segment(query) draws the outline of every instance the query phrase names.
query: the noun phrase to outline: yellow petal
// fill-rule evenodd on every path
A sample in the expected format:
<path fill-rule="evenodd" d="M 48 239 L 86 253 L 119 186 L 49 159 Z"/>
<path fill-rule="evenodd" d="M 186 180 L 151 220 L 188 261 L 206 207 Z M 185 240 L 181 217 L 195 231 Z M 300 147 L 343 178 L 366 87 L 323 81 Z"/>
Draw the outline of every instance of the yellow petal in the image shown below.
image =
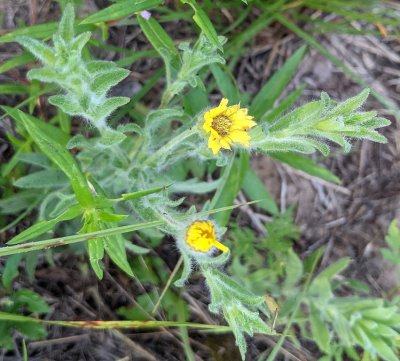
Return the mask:
<path fill-rule="evenodd" d="M 235 130 L 231 132 L 230 137 L 233 142 L 236 142 L 246 146 L 249 146 L 249 142 L 251 138 L 245 131 L 237 130 Z"/>
<path fill-rule="evenodd" d="M 220 139 L 220 144 L 222 148 L 230 150 L 231 149 L 230 145 L 231 141 L 230 138 L 226 137 Z"/>
<path fill-rule="evenodd" d="M 221 147 L 220 143 L 213 137 L 211 135 L 208 141 L 208 146 L 212 151 L 214 155 L 218 153 L 220 151 Z"/>
<path fill-rule="evenodd" d="M 218 106 L 214 108 L 209 111 L 211 117 L 214 118 L 226 111 L 228 102 L 228 99 L 224 98 L 223 98 Z"/>

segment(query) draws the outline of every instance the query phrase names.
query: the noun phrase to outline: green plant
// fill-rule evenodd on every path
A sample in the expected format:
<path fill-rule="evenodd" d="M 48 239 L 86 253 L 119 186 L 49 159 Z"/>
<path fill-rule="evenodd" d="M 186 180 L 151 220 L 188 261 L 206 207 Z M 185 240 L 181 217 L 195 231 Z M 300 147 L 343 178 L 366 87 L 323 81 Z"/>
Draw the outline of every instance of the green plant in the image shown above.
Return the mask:
<path fill-rule="evenodd" d="M 382 248 L 381 251 L 382 256 L 391 263 L 396 266 L 400 266 L 400 231 L 397 225 L 397 220 L 393 220 L 390 224 L 387 235 L 385 240 L 389 248 Z"/>
<path fill-rule="evenodd" d="M 277 106 L 273 107 L 306 51 L 305 47 L 299 48 L 250 103 L 239 106 L 240 95 L 221 66 L 226 62 L 222 52 L 226 39 L 219 36 L 205 13 L 195 1 L 181 1 L 194 11 L 194 22 L 202 29 L 197 41 L 181 43 L 178 48 L 156 19 L 137 12 L 157 6 L 161 1 L 144 0 L 134 8 L 127 8 L 128 0 L 117 3 L 83 20 L 80 26 L 74 26 L 74 10 L 71 4 L 66 6 L 57 30 L 52 37 L 52 45 L 27 36 L 16 36 L 15 40 L 39 60 L 44 67 L 29 70 L 27 79 L 51 85 L 42 92 L 62 92 L 48 97 L 49 103 L 57 107 L 59 128 L 15 107 L 2 107 L 5 113 L 15 120 L 22 142 L 15 142 L 21 153 L 18 159 L 30 165 L 32 172 L 26 175 L 18 174 L 14 186 L 28 190 L 1 201 L 0 206 L 4 209 L 17 198 L 20 203 L 19 210 L 34 197 L 39 209 L 37 222 L 11 239 L 6 247 L 0 248 L 0 255 L 11 255 L 2 281 L 8 286 L 15 275 L 22 254 L 30 251 L 84 242 L 91 267 L 100 280 L 103 276 L 103 259 L 106 253 L 129 277 L 134 277 L 127 251 L 139 255 L 148 250 L 131 244 L 122 234 L 152 228 L 175 239 L 183 264 L 182 276 L 173 284 L 182 288 L 195 268 L 204 276 L 210 295 L 209 311 L 224 317 L 233 332 L 243 360 L 246 354 L 247 346 L 244 334 L 252 335 L 256 332 L 275 334 L 265 320 L 271 314 L 265 304 L 265 292 L 276 296 L 279 277 L 285 277 L 285 286 L 279 294 L 289 298 L 297 296 L 300 291 L 296 286 L 302 277 L 302 263 L 286 241 L 278 250 L 272 237 L 262 242 L 263 246 L 271 251 L 272 261 L 276 264 L 283 262 L 287 265 L 281 273 L 270 274 L 269 289 L 245 287 L 225 273 L 230 255 L 240 254 L 240 249 L 235 243 L 229 249 L 220 242 L 227 225 L 233 201 L 243 184 L 253 201 L 261 194 L 264 199 L 260 206 L 272 214 L 277 213 L 277 208 L 260 184 L 250 185 L 254 178 L 249 169 L 249 151 L 260 152 L 280 157 L 290 154 L 298 165 L 331 180 L 335 177 L 315 164 L 305 164 L 289 152 L 311 154 L 318 150 L 326 157 L 329 153 L 328 142 L 336 143 L 346 152 L 350 151 L 352 139 L 366 139 L 383 143 L 387 140 L 375 130 L 391 123 L 374 112 L 359 111 L 369 95 L 368 89 L 339 104 L 322 92 L 320 100 L 305 104 L 286 114 L 301 93 L 301 88 L 292 93 Z M 82 30 L 82 25 L 114 20 L 136 12 L 136 20 L 151 44 L 164 62 L 166 86 L 158 109 L 145 111 L 141 116 L 136 113 L 125 123 L 113 128 L 113 120 L 130 111 L 132 106 L 130 98 L 109 96 L 110 89 L 129 75 L 129 71 L 112 62 L 96 60 L 88 53 L 91 33 Z M 218 107 L 209 107 L 205 82 L 210 70 L 224 97 Z M 70 137 L 70 116 L 82 118 L 93 127 L 89 138 L 79 134 Z M 216 190 L 213 199 L 202 203 L 202 211 L 197 211 L 195 205 L 187 206 L 177 195 L 206 194 Z M 295 227 L 288 227 L 287 218 L 281 218 L 269 226 L 285 229 L 280 238 L 290 239 L 297 236 Z M 315 278 L 306 289 L 301 301 L 313 310 L 310 291 L 319 292 Z M 211 182 L 202 181 L 206 176 L 212 177 L 219 170 L 220 177 Z M 206 104 L 199 106 L 197 94 L 205 95 Z M 227 270 L 234 271 L 238 265 L 235 258 Z M 46 240 L 49 231 L 62 236 Z M 333 304 L 341 312 L 347 312 L 342 306 Z M 327 295 L 317 294 L 319 300 Z"/>
<path fill-rule="evenodd" d="M 27 312 L 31 315 L 45 314 L 50 312 L 50 308 L 41 296 L 27 289 L 21 289 L 8 296 L 0 296 L 0 308 L 1 312 L 5 312 L 10 314 Z M 0 347 L 10 350 L 15 346 L 12 339 L 11 334 L 14 329 L 19 332 L 24 336 L 34 340 L 44 338 L 46 335 L 46 330 L 44 326 L 40 324 L 30 322 L 22 323 L 15 323 L 11 321 L 2 321 L 0 324 Z"/>

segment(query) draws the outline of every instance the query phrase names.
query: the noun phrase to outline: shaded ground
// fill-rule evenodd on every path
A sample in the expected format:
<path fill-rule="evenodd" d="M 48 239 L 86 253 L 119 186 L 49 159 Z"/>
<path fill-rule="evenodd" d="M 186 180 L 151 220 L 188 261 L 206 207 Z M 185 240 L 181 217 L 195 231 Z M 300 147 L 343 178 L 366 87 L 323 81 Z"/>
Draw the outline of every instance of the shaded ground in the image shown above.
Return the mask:
<path fill-rule="evenodd" d="M 382 131 L 389 139 L 389 145 L 380 145 L 369 142 L 356 142 L 350 155 L 334 152 L 331 158 L 324 160 L 314 157 L 342 179 L 341 185 L 336 186 L 304 174 L 261 156 L 255 156 L 252 164 L 284 211 L 290 204 L 296 204 L 296 223 L 302 228 L 302 236 L 298 246 L 303 256 L 326 244 L 326 251 L 321 268 L 344 255 L 355 259 L 346 276 L 366 281 L 377 295 L 382 295 L 395 284 L 394 273 L 383 261 L 379 254 L 389 222 L 399 216 L 400 186 L 398 182 L 400 171 L 399 126 L 395 123 Z M 111 265 L 103 281 L 99 282 L 82 266 L 87 263 L 82 257 L 66 252 L 55 256 L 55 266 L 49 266 L 45 259 L 41 259 L 34 284 L 30 284 L 21 276 L 17 286 L 30 288 L 44 296 L 54 310 L 50 318 L 69 320 L 117 319 L 115 311 L 120 306 L 134 305 L 136 296 L 145 290 L 120 273 Z M 29 343 L 30 360 L 185 360 L 178 331 L 161 331 L 149 333 L 126 333 L 103 331 L 88 331 L 50 327 L 48 340 Z M 320 37 L 320 41 L 380 91 L 399 103 L 400 65 L 398 40 L 340 35 L 325 35 Z M 238 64 L 235 71 L 241 91 L 254 93 L 302 42 L 277 24 L 273 24 L 255 37 L 250 51 Z M 335 99 L 342 100 L 359 92 L 360 87 L 348 79 L 327 60 L 313 50 L 308 53 L 291 83 L 288 92 L 305 82 L 306 89 L 300 103 L 319 97 L 321 91 L 326 91 Z M 234 360 L 240 359 L 231 336 L 206 336 L 191 331 L 192 346 L 197 354 L 196 359 Z M 194 320 L 218 324 L 218 319 L 209 316 L 202 281 L 194 279 L 182 296 L 189 303 Z M 141 86 L 161 64 L 156 58 L 135 62 L 129 80 L 120 91 L 127 94 L 138 90 Z M 128 31 L 121 28 L 110 30 L 110 43 L 132 49 L 141 49 L 149 45 L 137 28 L 131 26 Z M 0 7 L 4 12 L 5 28 L 14 28 L 16 18 L 31 19 L 30 8 L 25 1 L 5 1 Z M 39 10 L 35 21 L 42 22 L 58 19 L 58 10 L 49 1 L 38 1 Z M 250 345 L 248 360 L 253 360 L 274 341 L 263 337 L 256 337 Z M 167 29 L 174 39 L 184 39 L 191 36 L 191 29 L 186 25 L 168 24 Z M 170 255 L 168 241 L 159 251 L 172 269 L 178 255 Z M 0 62 L 19 51 L 17 45 L 1 46 Z M 24 76 L 22 71 L 0 75 L 0 82 L 17 81 Z M 381 109 L 380 115 L 387 116 L 381 105 L 371 97 L 365 108 Z M 300 352 L 286 348 L 301 360 L 313 360 L 307 351 Z M 2 161 L 7 161 L 11 149 L 1 141 Z M 155 91 L 145 98 L 149 104 L 158 102 Z M 0 97 L 0 104 L 13 104 L 15 99 Z M 19 356 L 6 356 L 0 352 L 0 360 L 17 360 Z M 118 58 L 118 53 L 100 54 L 114 60 Z"/>

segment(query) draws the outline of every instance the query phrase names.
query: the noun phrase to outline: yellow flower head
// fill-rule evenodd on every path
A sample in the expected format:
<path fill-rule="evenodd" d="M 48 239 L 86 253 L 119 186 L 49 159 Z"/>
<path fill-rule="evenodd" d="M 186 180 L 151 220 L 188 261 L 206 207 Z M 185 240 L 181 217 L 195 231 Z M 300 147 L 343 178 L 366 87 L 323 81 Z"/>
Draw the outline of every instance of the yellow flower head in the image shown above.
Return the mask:
<path fill-rule="evenodd" d="M 203 221 L 194 221 L 188 228 L 186 234 L 186 244 L 192 249 L 196 251 L 205 253 L 211 250 L 213 246 L 217 248 L 223 252 L 228 252 L 229 248 L 222 244 L 217 240 L 216 233 L 214 225 L 211 221 L 201 220 Z"/>
<path fill-rule="evenodd" d="M 229 99 L 223 98 L 218 107 L 213 108 L 204 114 L 204 120 L 203 129 L 210 134 L 208 142 L 208 146 L 216 155 L 222 147 L 223 149 L 231 149 L 231 143 L 238 143 L 249 148 L 251 136 L 246 132 L 256 125 L 252 117 L 247 114 L 248 110 L 245 108 L 240 108 L 240 105 L 227 106 Z"/>

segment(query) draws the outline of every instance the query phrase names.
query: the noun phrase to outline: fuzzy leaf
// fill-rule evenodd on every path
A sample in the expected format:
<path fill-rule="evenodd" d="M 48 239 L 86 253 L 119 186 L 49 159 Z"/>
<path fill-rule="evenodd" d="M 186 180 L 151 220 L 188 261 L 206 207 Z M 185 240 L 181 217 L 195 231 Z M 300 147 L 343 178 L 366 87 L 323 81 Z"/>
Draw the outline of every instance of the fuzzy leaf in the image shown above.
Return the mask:
<path fill-rule="evenodd" d="M 129 75 L 130 71 L 120 68 L 113 68 L 106 72 L 100 73 L 94 80 L 91 86 L 92 91 L 99 96 L 105 95 L 109 89 L 117 84 L 124 79 Z"/>
<path fill-rule="evenodd" d="M 96 112 L 97 116 L 95 114 L 94 118 L 99 118 L 97 119 L 106 118 L 118 108 L 128 103 L 130 99 L 127 97 L 110 97 L 112 98 L 108 98 L 101 104 L 96 108 Z"/>
<path fill-rule="evenodd" d="M 42 42 L 38 41 L 38 40 L 23 36 L 24 37 L 18 37 L 16 40 L 29 51 L 44 64 L 50 67 L 54 65 L 56 61 L 56 57 L 55 57 L 53 49 L 48 46 Z"/>
<path fill-rule="evenodd" d="M 60 108 L 63 112 L 69 115 L 75 116 L 80 115 L 84 113 L 84 111 L 80 105 L 70 96 L 66 95 L 55 95 L 48 98 L 49 103 Z"/>
<path fill-rule="evenodd" d="M 52 70 L 53 69 L 47 68 L 36 68 L 29 70 L 27 74 L 27 78 L 30 80 L 38 80 L 42 82 L 53 83 L 57 83 L 59 79 L 57 73 Z"/>
<path fill-rule="evenodd" d="M 114 62 L 108 61 L 98 60 L 95 60 L 91 61 L 86 64 L 88 72 L 93 75 L 99 75 L 97 74 L 108 72 L 111 68 L 116 68 L 116 64 Z"/>
<path fill-rule="evenodd" d="M 59 32 L 60 37 L 64 39 L 66 43 L 70 42 L 74 35 L 74 22 L 75 16 L 74 7 L 72 3 L 68 3 L 65 7 L 63 13 L 63 15 L 60 21 L 58 29 L 58 34 Z"/>
<path fill-rule="evenodd" d="M 69 184 L 68 178 L 66 177 L 64 173 L 57 169 L 51 168 L 48 169 L 29 174 L 20 178 L 14 182 L 14 185 L 20 188 L 29 188 L 38 189 L 52 187 L 63 187 Z"/>
<path fill-rule="evenodd" d="M 91 33 L 90 32 L 86 32 L 81 34 L 79 34 L 76 38 L 75 37 L 71 43 L 70 47 L 70 51 L 72 52 L 76 52 L 77 54 L 81 54 L 82 50 L 86 44 L 87 44 L 91 37 Z"/>

